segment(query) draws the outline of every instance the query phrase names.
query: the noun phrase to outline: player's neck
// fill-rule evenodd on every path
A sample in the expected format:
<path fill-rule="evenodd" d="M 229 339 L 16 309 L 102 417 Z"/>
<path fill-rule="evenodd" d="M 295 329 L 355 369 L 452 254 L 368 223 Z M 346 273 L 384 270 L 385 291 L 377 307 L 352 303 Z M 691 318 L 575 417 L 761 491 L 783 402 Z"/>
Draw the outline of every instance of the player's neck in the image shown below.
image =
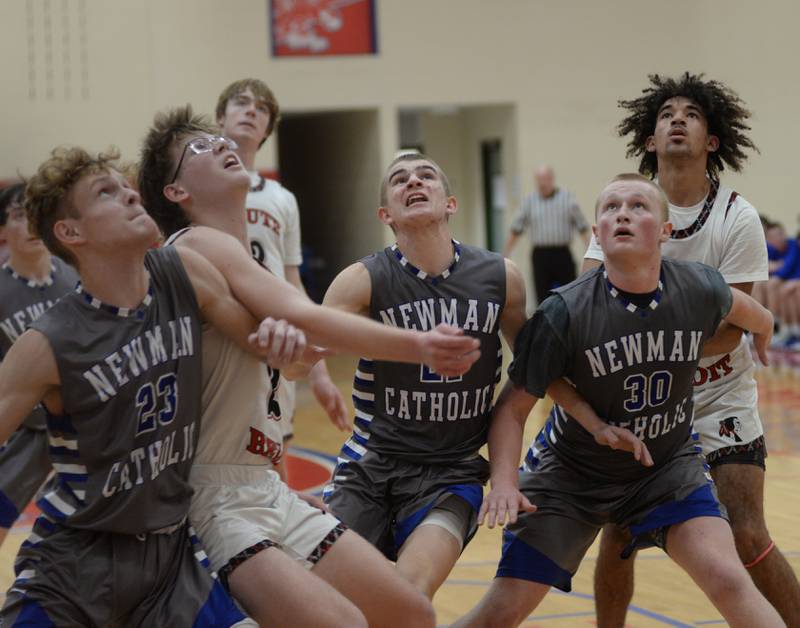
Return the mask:
<path fill-rule="evenodd" d="M 240 144 L 236 151 L 243 165 L 248 172 L 253 172 L 255 169 L 255 158 L 258 151 L 258 146 L 244 146 Z"/>
<path fill-rule="evenodd" d="M 247 231 L 245 219 L 245 211 L 246 189 L 245 192 L 227 195 L 226 197 L 201 203 L 195 201 L 191 207 L 187 207 L 187 212 L 193 225 L 200 225 L 222 231 L 234 237 L 246 245 L 247 241 Z"/>
<path fill-rule="evenodd" d="M 430 227 L 417 230 L 406 230 L 400 231 L 396 234 L 398 247 L 406 259 L 416 267 L 434 277 L 443 273 L 453 262 L 454 252 L 452 244 L 452 236 L 447 225 L 442 225 L 435 229 Z"/>
<path fill-rule="evenodd" d="M 673 160 L 660 160 L 658 166 L 658 183 L 664 191 L 670 203 L 680 207 L 691 207 L 701 202 L 707 196 L 709 189 L 709 181 L 706 174 L 706 161 Z"/>
<path fill-rule="evenodd" d="M 646 260 L 640 259 L 606 259 L 605 268 L 609 279 L 616 288 L 625 292 L 637 294 L 644 294 L 652 292 L 657 289 L 660 276 L 661 264 L 661 257 L 660 253 Z"/>
<path fill-rule="evenodd" d="M 20 276 L 40 283 L 46 280 L 50 276 L 51 270 L 51 257 L 50 252 L 46 251 L 32 255 L 25 255 L 15 251 L 11 251 L 8 261 L 9 266 Z"/>
<path fill-rule="evenodd" d="M 149 286 L 149 274 L 144 265 L 144 250 L 122 252 L 112 257 L 100 254 L 95 257 L 91 254 L 86 255 L 80 261 L 80 276 L 83 289 L 104 303 L 123 308 L 136 308 L 141 304 L 147 293 Z"/>

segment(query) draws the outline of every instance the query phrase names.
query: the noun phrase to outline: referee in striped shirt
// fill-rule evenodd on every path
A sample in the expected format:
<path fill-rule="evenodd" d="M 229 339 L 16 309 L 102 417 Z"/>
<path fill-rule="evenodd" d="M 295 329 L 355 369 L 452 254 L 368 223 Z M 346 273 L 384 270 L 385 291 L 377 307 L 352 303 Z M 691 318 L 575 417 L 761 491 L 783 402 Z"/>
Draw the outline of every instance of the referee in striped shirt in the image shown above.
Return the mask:
<path fill-rule="evenodd" d="M 570 192 L 556 187 L 554 173 L 551 167 L 547 166 L 538 169 L 535 173 L 536 191 L 524 199 L 511 226 L 511 231 L 504 248 L 504 255 L 508 257 L 521 234 L 527 229 L 533 246 L 531 259 L 537 302 L 541 302 L 551 289 L 567 284 L 576 278 L 575 264 L 569 248 L 575 230 L 583 236 L 585 247 L 589 245 L 589 227 L 574 197 Z"/>

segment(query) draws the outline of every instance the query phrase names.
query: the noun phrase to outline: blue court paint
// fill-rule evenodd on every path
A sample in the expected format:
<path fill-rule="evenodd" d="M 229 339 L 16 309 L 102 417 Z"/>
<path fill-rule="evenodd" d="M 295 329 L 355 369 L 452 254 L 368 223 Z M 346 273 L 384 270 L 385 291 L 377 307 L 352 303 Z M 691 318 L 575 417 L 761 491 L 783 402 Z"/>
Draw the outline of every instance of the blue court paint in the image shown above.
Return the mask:
<path fill-rule="evenodd" d="M 532 615 L 528 617 L 525 621 L 531 621 L 553 619 L 560 619 L 593 616 L 596 614 L 592 611 L 587 612 L 563 613 L 558 614 L 540 615 Z"/>

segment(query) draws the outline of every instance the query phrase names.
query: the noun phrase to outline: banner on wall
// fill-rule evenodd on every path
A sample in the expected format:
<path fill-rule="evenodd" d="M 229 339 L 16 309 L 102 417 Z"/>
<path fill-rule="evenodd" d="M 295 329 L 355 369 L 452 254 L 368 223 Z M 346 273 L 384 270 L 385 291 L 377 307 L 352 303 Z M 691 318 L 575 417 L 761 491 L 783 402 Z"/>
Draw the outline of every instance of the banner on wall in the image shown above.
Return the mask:
<path fill-rule="evenodd" d="M 277 57 L 302 56 L 322 56 L 376 54 L 377 47 L 374 0 L 268 0 L 270 12 L 272 40 L 272 56 Z"/>

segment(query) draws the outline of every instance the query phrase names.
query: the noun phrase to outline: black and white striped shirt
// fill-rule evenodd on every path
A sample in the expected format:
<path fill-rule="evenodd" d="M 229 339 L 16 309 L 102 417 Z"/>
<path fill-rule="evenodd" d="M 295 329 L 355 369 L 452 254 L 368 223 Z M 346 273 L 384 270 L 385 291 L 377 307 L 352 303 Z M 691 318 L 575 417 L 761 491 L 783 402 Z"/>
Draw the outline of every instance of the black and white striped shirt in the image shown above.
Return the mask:
<path fill-rule="evenodd" d="M 520 234 L 527 229 L 533 246 L 569 246 L 575 229 L 582 234 L 587 231 L 588 225 L 574 196 L 568 191 L 561 189 L 557 189 L 551 197 L 543 197 L 537 192 L 532 193 L 524 199 L 511 226 L 511 231 L 516 234 Z"/>

